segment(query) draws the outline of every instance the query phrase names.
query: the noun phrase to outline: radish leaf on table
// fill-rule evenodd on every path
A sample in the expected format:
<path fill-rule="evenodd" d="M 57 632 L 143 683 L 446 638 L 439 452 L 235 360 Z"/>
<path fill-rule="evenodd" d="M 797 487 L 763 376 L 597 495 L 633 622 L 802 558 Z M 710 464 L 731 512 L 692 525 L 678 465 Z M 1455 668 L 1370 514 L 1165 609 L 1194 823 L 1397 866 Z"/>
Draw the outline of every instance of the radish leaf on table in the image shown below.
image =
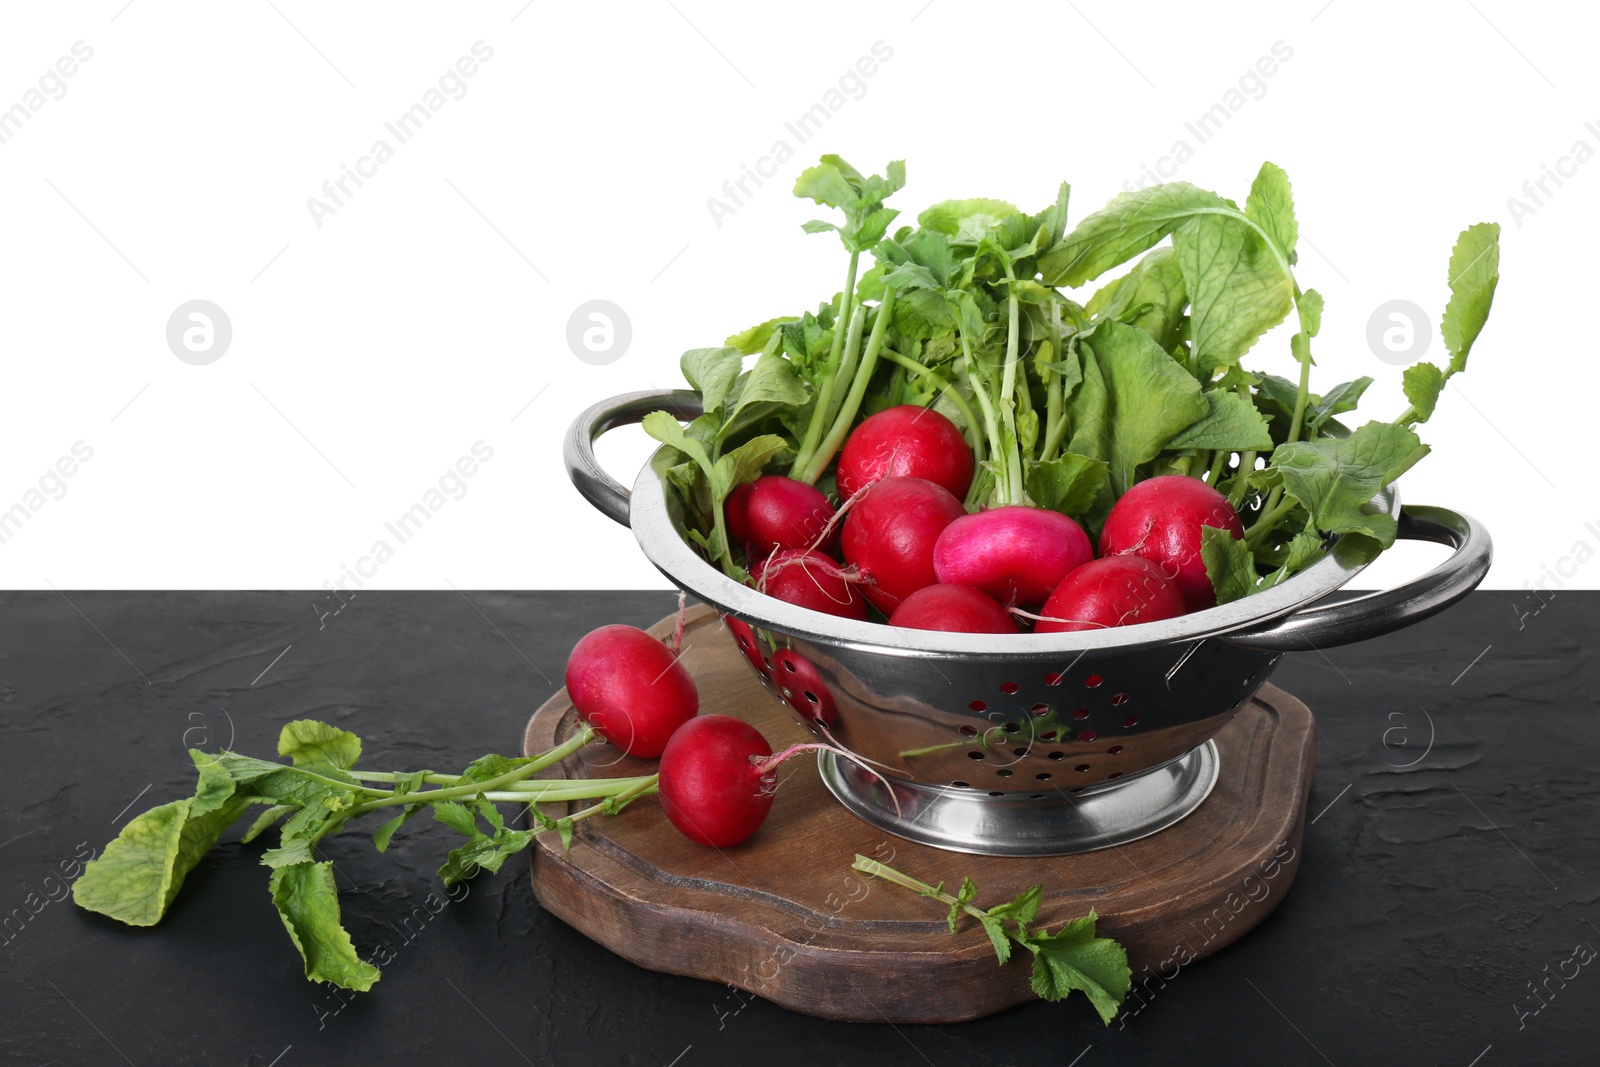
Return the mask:
<path fill-rule="evenodd" d="M 1031 886 L 1013 899 L 982 910 L 972 903 L 980 890 L 968 877 L 954 896 L 944 891 L 942 882 L 931 886 L 867 856 L 856 854 L 853 869 L 893 883 L 949 906 L 948 925 L 954 934 L 963 914 L 976 919 L 989 939 L 1002 966 L 1012 958 L 1014 944 L 1033 955 L 1032 989 L 1042 1000 L 1057 1002 L 1075 991 L 1084 992 L 1105 1024 L 1115 1017 L 1132 983 L 1125 949 L 1113 939 L 1095 936 L 1096 913 L 1092 909 L 1088 914 L 1065 924 L 1055 934 L 1029 928 L 1036 918 L 1043 899 L 1042 885 Z"/>
<path fill-rule="evenodd" d="M 536 833 L 507 827 L 495 803 L 526 805 L 541 824 L 569 841 L 574 821 L 619 810 L 629 800 L 655 791 L 657 777 L 527 781 L 534 774 L 561 761 L 596 737 L 587 725 L 558 747 L 536 758 L 481 757 L 459 775 L 354 771 L 362 746 L 357 735 L 314 720 L 297 720 L 282 727 L 277 750 L 294 764 L 251 759 L 228 751 L 212 755 L 190 750 L 198 772 L 195 796 L 162 804 L 133 818 L 73 884 L 73 899 L 81 907 L 134 926 L 152 926 L 164 916 L 188 874 L 223 835 L 253 806 L 266 806 L 243 837 L 248 841 L 286 814 L 278 847 L 264 851 L 260 861 L 271 869 L 269 892 L 290 939 L 304 959 L 306 978 L 364 991 L 380 978 L 378 969 L 360 959 L 342 923 L 331 863 L 316 858 L 317 843 L 352 819 L 400 805 L 404 810 L 380 828 L 374 842 L 381 853 L 402 823 L 424 808 L 431 808 L 437 820 L 466 837 L 468 842 L 452 851 L 439 873 L 448 886 L 483 869 L 498 870 L 506 858 L 526 848 Z M 536 805 L 593 798 L 602 802 L 555 821 Z"/>

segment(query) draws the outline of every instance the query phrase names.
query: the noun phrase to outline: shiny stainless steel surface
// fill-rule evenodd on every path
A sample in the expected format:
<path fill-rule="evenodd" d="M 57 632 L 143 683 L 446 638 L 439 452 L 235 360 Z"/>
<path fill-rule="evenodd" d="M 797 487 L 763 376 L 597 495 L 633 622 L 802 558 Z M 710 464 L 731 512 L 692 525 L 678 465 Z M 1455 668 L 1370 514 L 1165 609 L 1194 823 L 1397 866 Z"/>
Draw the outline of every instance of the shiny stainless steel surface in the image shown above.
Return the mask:
<path fill-rule="evenodd" d="M 566 460 L 574 485 L 601 511 L 631 527 L 646 556 L 677 585 L 724 613 L 731 631 L 760 677 L 793 707 L 801 724 L 842 744 L 908 784 L 926 817 L 922 825 L 898 818 L 886 795 L 835 769 L 826 779 L 837 796 L 863 818 L 903 836 L 934 833 L 942 847 L 999 854 L 1060 854 L 1132 839 L 1170 824 L 1197 804 L 1209 787 L 1162 785 L 1168 767 L 1206 765 L 1202 747 L 1268 679 L 1284 650 L 1324 647 L 1376 636 L 1427 617 L 1467 594 L 1485 575 L 1493 552 L 1487 532 L 1472 519 L 1439 508 L 1402 508 L 1393 489 L 1373 499 L 1399 521 L 1402 537 L 1449 542 L 1457 550 L 1444 564 L 1393 590 L 1322 607 L 1308 607 L 1352 579 L 1370 561 L 1351 543 L 1337 542 L 1326 557 L 1283 584 L 1236 602 L 1170 620 L 1087 633 L 1003 635 L 934 633 L 845 620 L 778 601 L 732 580 L 705 562 L 680 534 L 673 502 L 651 464 L 642 469 L 630 494 L 607 475 L 593 456 L 592 442 L 600 433 L 662 408 L 689 419 L 699 411 L 692 391 L 632 393 L 595 405 L 576 419 L 566 441 Z"/>

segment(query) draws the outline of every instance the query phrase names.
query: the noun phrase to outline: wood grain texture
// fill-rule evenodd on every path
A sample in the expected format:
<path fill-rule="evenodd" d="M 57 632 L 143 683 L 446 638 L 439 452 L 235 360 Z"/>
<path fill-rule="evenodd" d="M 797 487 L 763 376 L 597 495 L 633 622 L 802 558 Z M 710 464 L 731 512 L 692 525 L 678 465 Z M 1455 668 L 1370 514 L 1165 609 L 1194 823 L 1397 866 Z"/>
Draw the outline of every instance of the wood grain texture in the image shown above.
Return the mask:
<path fill-rule="evenodd" d="M 974 923 L 950 934 L 940 905 L 851 870 L 856 852 L 876 857 L 926 882 L 977 881 L 980 906 L 1007 899 L 1036 882 L 1046 887 L 1039 922 L 1053 928 L 1094 908 L 1102 931 L 1127 947 L 1136 980 L 1129 1006 L 1177 967 L 1223 948 L 1261 922 L 1281 901 L 1295 878 L 1314 759 L 1314 723 L 1307 707 L 1270 684 L 1216 737 L 1222 774 L 1211 796 L 1182 823 L 1138 842 L 1074 856 L 1027 860 L 955 854 L 890 836 L 851 815 L 827 792 L 809 759 L 787 762 L 770 817 L 754 839 L 724 852 L 695 845 L 672 829 L 654 797 L 632 804 L 621 817 L 581 821 L 568 852 L 553 834 L 540 835 L 532 858 L 533 885 L 543 908 L 641 967 L 728 983 L 800 1012 L 837 1020 L 942 1023 L 977 1018 L 1032 999 L 1026 962 L 999 967 L 988 941 Z M 702 713 L 734 714 L 759 728 L 775 748 L 811 737 L 760 683 L 713 611 L 698 607 L 690 612 L 681 659 L 699 686 Z M 564 689 L 533 714 L 524 736 L 525 753 L 544 752 L 572 732 L 576 719 Z M 571 777 L 647 774 L 655 766 L 597 744 L 565 762 L 561 774 Z M 670 635 L 675 620 L 666 618 L 651 631 Z"/>

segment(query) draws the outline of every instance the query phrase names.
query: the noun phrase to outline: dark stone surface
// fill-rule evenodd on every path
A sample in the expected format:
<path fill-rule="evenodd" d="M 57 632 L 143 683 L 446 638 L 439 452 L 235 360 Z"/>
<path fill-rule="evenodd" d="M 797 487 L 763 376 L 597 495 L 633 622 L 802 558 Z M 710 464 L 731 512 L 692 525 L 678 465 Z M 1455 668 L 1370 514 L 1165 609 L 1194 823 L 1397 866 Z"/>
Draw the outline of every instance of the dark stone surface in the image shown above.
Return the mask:
<path fill-rule="evenodd" d="M 457 769 L 486 750 L 514 751 L 529 714 L 558 687 L 565 655 L 579 634 L 606 621 L 653 622 L 674 606 L 668 593 L 362 593 L 338 614 L 319 619 L 324 598 L 296 593 L 32 593 L 0 596 L 0 916 L 10 915 L 0 953 L 1 1050 L 15 1063 L 325 1065 L 421 1054 L 437 1062 L 668 1064 L 726 1063 L 1093 1064 L 1228 1063 L 1564 1064 L 1590 1061 L 1600 1037 L 1600 963 L 1575 945 L 1600 947 L 1596 837 L 1600 594 L 1564 592 L 1518 623 L 1525 596 L 1483 592 L 1435 620 L 1366 644 L 1288 658 L 1274 679 L 1319 715 L 1319 753 L 1301 874 L 1279 910 L 1243 941 L 1159 984 L 1125 1027 L 1102 1028 L 1084 1002 L 1029 1005 L 971 1025 L 894 1027 L 819 1022 L 707 983 L 639 971 L 540 911 L 521 861 L 472 883 L 468 896 L 433 913 L 426 903 L 449 836 L 420 818 L 381 856 L 353 829 L 324 846 L 337 865 L 347 927 L 365 952 L 386 942 L 394 957 L 372 994 L 339 997 L 308 982 L 267 897 L 259 845 L 223 844 L 198 867 L 160 928 L 138 931 L 81 911 L 62 896 L 59 866 L 105 844 L 131 814 L 191 791 L 187 745 L 271 755 L 280 724 L 294 717 L 322 717 L 364 736 L 368 767 Z"/>

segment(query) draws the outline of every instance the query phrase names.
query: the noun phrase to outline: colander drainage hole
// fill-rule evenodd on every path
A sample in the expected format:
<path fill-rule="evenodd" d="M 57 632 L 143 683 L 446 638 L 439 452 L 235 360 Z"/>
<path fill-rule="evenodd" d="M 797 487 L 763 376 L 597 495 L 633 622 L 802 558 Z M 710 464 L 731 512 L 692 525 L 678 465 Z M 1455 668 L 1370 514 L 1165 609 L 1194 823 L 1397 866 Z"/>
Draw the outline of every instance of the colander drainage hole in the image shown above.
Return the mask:
<path fill-rule="evenodd" d="M 995 798 L 1000 798 L 1006 795 L 1003 791 L 989 791 L 988 796 Z"/>
<path fill-rule="evenodd" d="M 984 701 L 978 700 L 974 700 L 970 702 L 969 707 L 972 711 L 981 712 L 987 710 L 987 705 Z"/>
<path fill-rule="evenodd" d="M 974 750 L 968 752 L 968 757 L 973 760 L 980 761 L 985 758 L 983 753 L 979 751 Z"/>
<path fill-rule="evenodd" d="M 1043 781 L 1051 780 L 1052 776 L 1051 772 L 1043 772 L 1035 775 L 1036 780 Z"/>
<path fill-rule="evenodd" d="M 1123 751 L 1123 745 L 1112 745 L 1107 750 L 1107 754 L 1112 755 L 1117 755 Z"/>
<path fill-rule="evenodd" d="M 819 704 L 820 702 L 819 698 L 811 691 L 804 691 L 803 695 L 808 702 L 812 704 Z"/>
<path fill-rule="evenodd" d="M 1061 684 L 1064 679 L 1064 675 L 1057 672 L 1051 672 L 1045 676 L 1045 684 L 1048 686 L 1057 686 Z"/>
<path fill-rule="evenodd" d="M 1119 706 L 1126 704 L 1130 698 L 1130 694 L 1126 692 L 1119 692 L 1112 697 L 1112 705 Z"/>
<path fill-rule="evenodd" d="M 1025 757 L 1028 753 L 1028 748 L 1017 748 L 1012 750 L 1014 756 L 1021 757 Z"/>
<path fill-rule="evenodd" d="M 975 737 L 978 732 L 975 727 L 968 725 L 964 725 L 959 728 L 959 732 L 968 737 Z"/>
<path fill-rule="evenodd" d="M 1135 726 L 1139 720 L 1137 715 L 1130 715 L 1125 718 L 1122 723 L 1122 727 L 1129 728 Z"/>
<path fill-rule="evenodd" d="M 1012 722 L 1003 723 L 1003 729 L 1009 733 L 1016 733 L 1020 732 L 1020 727 L 1018 723 Z"/>
<path fill-rule="evenodd" d="M 971 788 L 968 782 L 958 780 L 951 783 L 953 787 L 963 789 Z"/>
<path fill-rule="evenodd" d="M 770 673 L 775 669 L 772 659 L 769 657 L 764 657 L 763 662 L 765 663 L 767 671 Z"/>
<path fill-rule="evenodd" d="M 1057 732 L 1053 730 L 1039 734 L 1039 739 L 1043 741 L 1054 741 L 1057 736 Z"/>
<path fill-rule="evenodd" d="M 783 664 L 784 668 L 791 673 L 796 673 L 797 669 L 794 665 L 792 661 L 785 660 Z"/>
<path fill-rule="evenodd" d="M 1090 742 L 1094 741 L 1097 735 L 1093 730 L 1085 730 L 1079 735 L 1078 740 L 1082 742 Z"/>
<path fill-rule="evenodd" d="M 1064 759 L 1066 753 L 1059 751 L 1053 751 L 1048 754 L 1048 758 L 1054 761 L 1058 761 Z"/>
<path fill-rule="evenodd" d="M 1030 800 L 1041 800 L 1046 799 L 1046 794 L 1040 793 L 1030 794 Z"/>
<path fill-rule="evenodd" d="M 1091 769 L 1090 764 L 1080 764 L 1075 767 L 1075 771 L 1080 773 L 1087 772 Z"/>
<path fill-rule="evenodd" d="M 1009 769 L 1004 768 L 997 770 L 997 776 L 1003 778 L 1010 778 L 1014 773 Z"/>
<path fill-rule="evenodd" d="M 1014 682 L 1009 681 L 1001 683 L 1000 690 L 1007 695 L 1012 695 L 1018 692 L 1019 686 Z"/>
<path fill-rule="evenodd" d="M 1102 677 L 1096 674 L 1091 674 L 1085 678 L 1085 686 L 1089 688 L 1095 688 L 1101 685 L 1103 681 Z"/>
<path fill-rule="evenodd" d="M 1084 707 L 1080 707 L 1074 710 L 1073 715 L 1074 718 L 1079 720 L 1088 718 L 1090 713 L 1088 709 Z"/>
<path fill-rule="evenodd" d="M 1110 779 L 1117 779 L 1123 776 L 1123 772 L 1112 772 L 1108 777 Z"/>
<path fill-rule="evenodd" d="M 1034 716 L 1043 716 L 1049 714 L 1051 710 L 1048 704 L 1040 703 L 1036 703 L 1029 709 Z"/>

